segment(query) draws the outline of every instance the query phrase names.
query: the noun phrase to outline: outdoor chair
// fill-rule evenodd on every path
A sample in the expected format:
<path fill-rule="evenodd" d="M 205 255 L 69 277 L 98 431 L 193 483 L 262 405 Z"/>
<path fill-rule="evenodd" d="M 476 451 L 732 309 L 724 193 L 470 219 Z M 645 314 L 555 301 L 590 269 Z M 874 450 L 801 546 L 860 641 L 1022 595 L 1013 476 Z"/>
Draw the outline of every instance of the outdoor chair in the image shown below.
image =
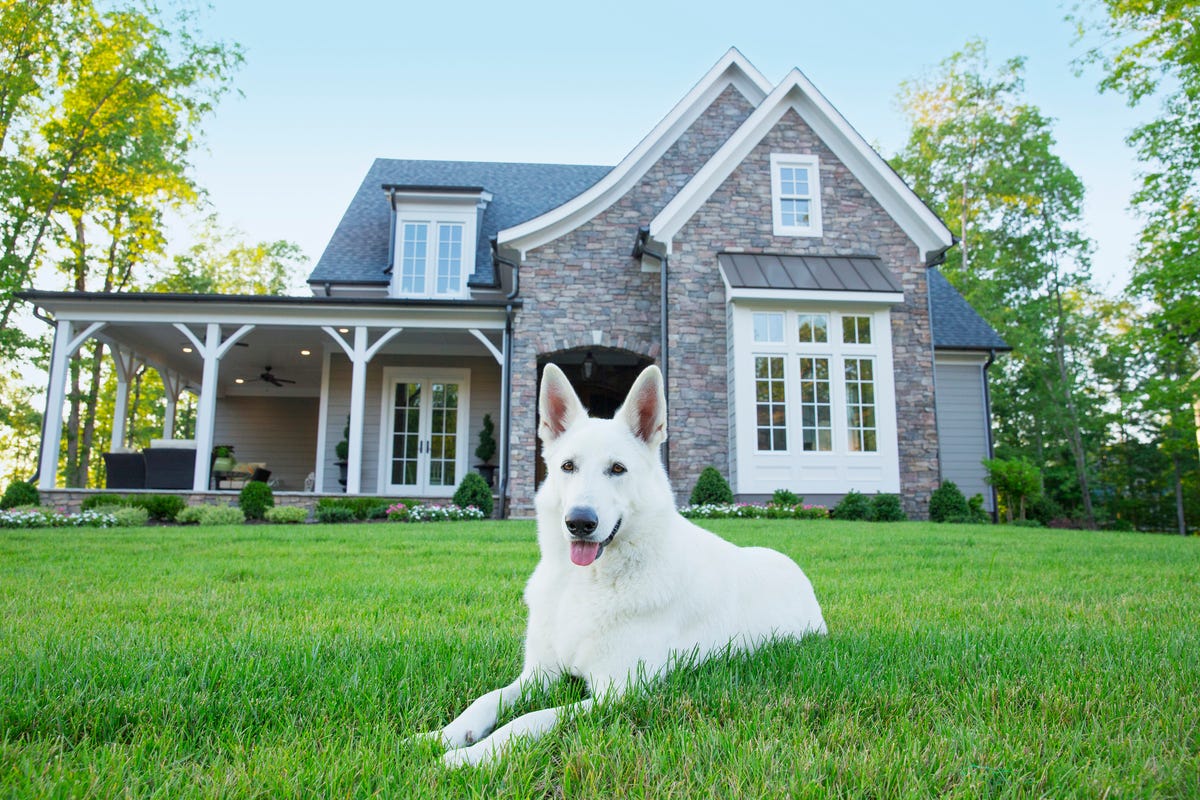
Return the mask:
<path fill-rule="evenodd" d="M 146 467 L 142 452 L 107 452 L 102 454 L 106 466 L 105 489 L 141 489 L 145 487 L 146 477 Z"/>

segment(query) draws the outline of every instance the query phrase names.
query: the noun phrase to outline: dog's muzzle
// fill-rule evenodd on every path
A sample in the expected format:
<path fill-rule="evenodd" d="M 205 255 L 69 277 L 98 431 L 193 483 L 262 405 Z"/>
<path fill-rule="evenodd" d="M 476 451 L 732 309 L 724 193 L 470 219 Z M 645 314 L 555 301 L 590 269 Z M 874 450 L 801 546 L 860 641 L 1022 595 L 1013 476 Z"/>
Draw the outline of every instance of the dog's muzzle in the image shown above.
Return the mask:
<path fill-rule="evenodd" d="M 573 563 L 580 566 L 588 566 L 600 557 L 607 546 L 613 541 L 623 522 L 623 518 L 619 518 L 608 536 L 603 541 L 597 542 L 592 537 L 598 524 L 598 517 L 593 509 L 585 507 L 571 508 L 563 523 L 572 537 L 570 544 L 570 555 Z"/>

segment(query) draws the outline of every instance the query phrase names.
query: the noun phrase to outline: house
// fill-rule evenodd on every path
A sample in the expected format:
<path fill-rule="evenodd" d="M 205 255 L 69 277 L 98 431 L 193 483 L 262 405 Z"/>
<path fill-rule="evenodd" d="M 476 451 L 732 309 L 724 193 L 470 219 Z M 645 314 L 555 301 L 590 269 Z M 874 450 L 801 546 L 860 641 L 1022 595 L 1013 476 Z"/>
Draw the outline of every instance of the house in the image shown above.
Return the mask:
<path fill-rule="evenodd" d="M 90 335 L 111 344 L 122 375 L 138 360 L 158 368 L 174 391 L 190 388 L 199 395 L 195 448 L 207 454 L 215 442 L 236 441 L 238 456 L 267 462 L 286 490 L 300 488 L 311 471 L 317 493 L 341 492 L 335 445 L 349 441 L 344 492 L 446 498 L 470 468 L 484 413 L 498 421 L 500 463 L 496 490 L 512 516 L 530 516 L 539 473 L 536 396 L 541 369 L 551 361 L 566 370 L 592 413 L 611 414 L 642 367 L 657 362 L 666 376 L 669 414 L 665 460 L 681 503 L 705 465 L 716 465 L 741 498 L 758 499 L 786 487 L 814 502 L 832 503 L 848 491 L 899 493 L 910 515 L 925 515 L 930 494 L 944 477 L 990 498 L 979 462 L 991 452 L 986 369 L 1006 345 L 935 269 L 954 242 L 949 231 L 801 72 L 794 70 L 774 86 L 732 48 L 615 167 L 378 159 L 372 164 L 309 278 L 312 298 L 26 292 L 57 327 L 47 399 L 50 419 L 62 408 L 67 358 Z M 208 458 L 194 459 L 192 490 L 211 487 Z M 54 465 L 60 441 L 50 425 L 41 462 Z M 54 490 L 54 469 L 41 469 L 40 488 Z"/>

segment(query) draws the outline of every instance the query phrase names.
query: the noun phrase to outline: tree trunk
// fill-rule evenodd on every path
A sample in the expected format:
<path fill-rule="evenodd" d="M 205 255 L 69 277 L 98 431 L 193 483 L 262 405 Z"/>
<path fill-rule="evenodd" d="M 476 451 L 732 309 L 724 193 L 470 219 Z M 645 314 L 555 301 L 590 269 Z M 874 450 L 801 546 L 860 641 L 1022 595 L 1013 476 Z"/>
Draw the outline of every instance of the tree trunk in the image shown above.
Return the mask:
<path fill-rule="evenodd" d="M 87 486 L 90 472 L 90 459 L 94 443 L 96 415 L 104 349 L 104 345 L 97 341 L 92 360 L 90 375 L 90 383 L 86 399 L 85 412 L 82 421 L 83 427 L 79 452 L 80 473 L 82 478 L 81 486 Z"/>
<path fill-rule="evenodd" d="M 1178 533 L 1183 536 L 1187 536 L 1187 528 L 1184 505 L 1182 460 L 1180 454 L 1176 453 L 1172 456 L 1177 529 Z"/>
<path fill-rule="evenodd" d="M 82 486 L 79 476 L 78 450 L 79 446 L 80 390 L 80 361 L 76 358 L 72 358 L 69 365 L 70 377 L 70 388 L 68 392 L 68 404 L 69 408 L 65 432 L 66 448 L 66 459 L 64 481 L 64 485 L 69 488 L 77 488 Z"/>

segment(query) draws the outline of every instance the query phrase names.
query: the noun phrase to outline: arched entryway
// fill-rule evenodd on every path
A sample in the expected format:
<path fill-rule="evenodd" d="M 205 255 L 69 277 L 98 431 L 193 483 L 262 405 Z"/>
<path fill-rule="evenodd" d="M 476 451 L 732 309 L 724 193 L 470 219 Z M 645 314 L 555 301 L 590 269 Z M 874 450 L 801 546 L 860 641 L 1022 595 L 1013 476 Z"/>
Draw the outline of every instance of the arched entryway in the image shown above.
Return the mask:
<path fill-rule="evenodd" d="M 576 348 L 543 355 L 538 358 L 538 392 L 546 363 L 553 363 L 565 373 L 590 416 L 609 418 L 613 416 L 624 400 L 636 378 L 644 368 L 654 363 L 654 359 L 631 351 L 597 346 Z M 547 473 L 542 457 L 542 445 L 539 437 L 536 446 L 536 485 L 540 486 Z M 540 425 L 540 419 L 535 419 L 535 431 Z"/>

